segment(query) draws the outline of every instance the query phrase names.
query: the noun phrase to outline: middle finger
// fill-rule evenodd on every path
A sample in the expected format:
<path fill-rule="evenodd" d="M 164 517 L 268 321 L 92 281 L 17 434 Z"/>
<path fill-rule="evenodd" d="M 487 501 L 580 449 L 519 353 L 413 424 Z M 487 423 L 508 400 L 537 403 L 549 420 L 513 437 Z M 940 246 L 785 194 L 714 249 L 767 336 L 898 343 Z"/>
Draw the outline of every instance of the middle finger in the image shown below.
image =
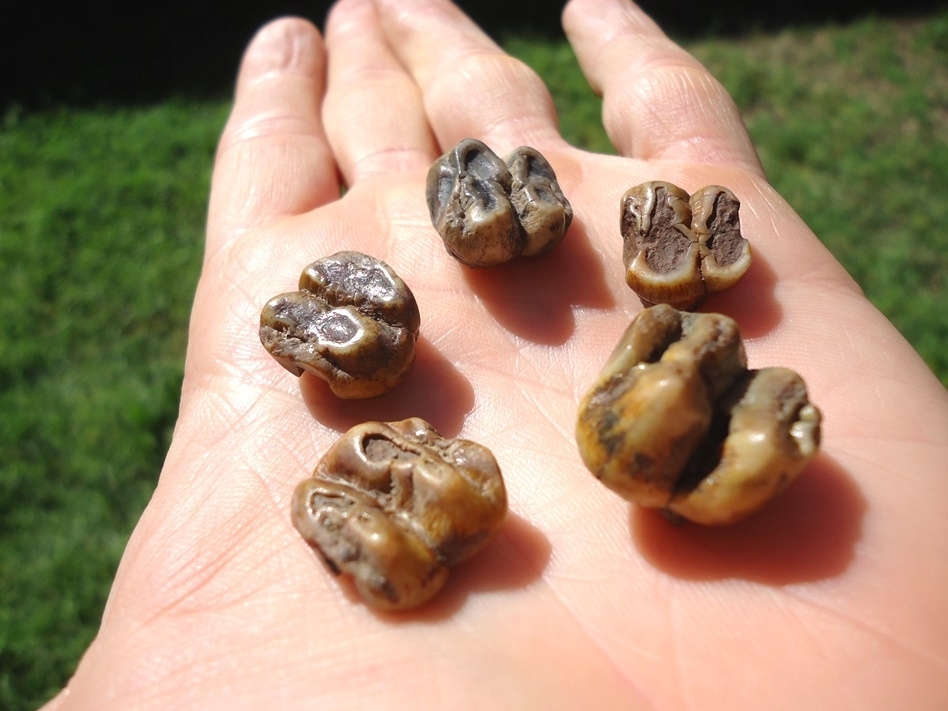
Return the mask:
<path fill-rule="evenodd" d="M 347 185 L 351 187 L 360 181 L 372 176 L 427 168 L 438 154 L 425 114 L 420 91 L 388 47 L 372 0 L 342 0 L 334 6 L 327 20 L 326 41 L 328 52 L 328 84 L 323 117 L 329 141 Z"/>
<path fill-rule="evenodd" d="M 421 89 L 428 118 L 442 148 L 446 150 L 465 137 L 480 138 L 501 155 L 524 143 L 540 149 L 562 145 L 554 106 L 546 86 L 533 70 L 501 49 L 454 5 L 446 0 L 375 0 L 383 28 L 395 53 L 407 68 Z"/>

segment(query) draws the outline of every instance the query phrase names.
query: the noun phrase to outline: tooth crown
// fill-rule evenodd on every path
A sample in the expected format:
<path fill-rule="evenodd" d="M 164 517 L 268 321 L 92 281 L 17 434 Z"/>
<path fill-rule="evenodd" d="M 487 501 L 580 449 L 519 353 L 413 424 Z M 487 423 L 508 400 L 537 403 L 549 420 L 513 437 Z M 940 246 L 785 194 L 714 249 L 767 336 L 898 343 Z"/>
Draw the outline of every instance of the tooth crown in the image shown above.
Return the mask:
<path fill-rule="evenodd" d="M 375 397 L 395 387 L 412 367 L 420 322 L 418 307 L 410 289 L 385 262 L 357 252 L 344 251 L 311 263 L 301 274 L 298 291 L 281 294 L 269 300 L 261 312 L 259 335 L 265 348 L 285 369 L 298 376 L 307 371 L 327 381 L 334 394 L 346 399 Z"/>
<path fill-rule="evenodd" d="M 432 223 L 441 236 L 448 252 L 464 264 L 474 267 L 494 266 L 519 256 L 535 256 L 551 250 L 562 240 L 572 220 L 572 208 L 560 189 L 551 165 L 537 150 L 525 146 L 519 147 L 502 161 L 484 142 L 469 138 L 462 141 L 432 165 L 427 177 L 426 198 Z"/>
<path fill-rule="evenodd" d="M 624 194 L 621 203 L 620 230 L 623 237 L 623 260 L 626 267 L 626 281 L 647 307 L 662 302 L 680 309 L 694 309 L 709 295 L 730 288 L 742 278 L 751 263 L 750 244 L 741 236 L 738 212 L 740 203 L 731 191 L 719 186 L 707 186 L 690 195 L 672 183 L 653 181 L 633 187 Z"/>
<path fill-rule="evenodd" d="M 447 579 L 449 567 L 478 553 L 499 528 L 507 512 L 506 492 L 500 470 L 491 452 L 473 441 L 443 438 L 429 423 L 417 417 L 397 422 L 368 422 L 352 428 L 323 456 L 312 477 L 300 483 L 294 493 L 291 512 L 293 522 L 305 540 L 317 549 L 333 572 L 349 574 L 361 596 L 375 608 L 402 609 L 422 604 L 437 592 Z"/>
<path fill-rule="evenodd" d="M 819 447 L 820 413 L 808 400 L 805 386 L 799 375 L 785 368 L 747 369 L 744 349 L 735 322 L 724 315 L 685 313 L 664 304 L 645 309 L 630 325 L 598 378 L 580 404 L 576 433 L 580 453 L 588 469 L 607 486 L 634 503 L 660 509 L 694 522 L 712 525 L 732 523 L 754 512 L 786 487 L 800 472 Z"/>

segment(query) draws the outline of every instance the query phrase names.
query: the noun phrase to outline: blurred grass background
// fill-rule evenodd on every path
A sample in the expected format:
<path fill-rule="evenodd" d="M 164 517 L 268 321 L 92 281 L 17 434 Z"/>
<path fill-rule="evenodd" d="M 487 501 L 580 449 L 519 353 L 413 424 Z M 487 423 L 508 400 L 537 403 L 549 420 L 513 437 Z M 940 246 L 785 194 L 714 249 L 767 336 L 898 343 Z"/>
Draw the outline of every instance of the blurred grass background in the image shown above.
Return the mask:
<path fill-rule="evenodd" d="M 0 442 L 0 710 L 33 709 L 64 684 L 96 630 L 112 576 L 128 536 L 155 484 L 176 416 L 190 302 L 199 271 L 211 160 L 228 108 L 226 100 L 190 98 L 141 105 L 27 110 L 10 105 L 0 123 Z M 948 310 L 945 306 L 948 274 L 948 10 L 912 19 L 863 18 L 852 22 L 688 40 L 684 43 L 734 94 L 774 184 L 919 351 L 944 384 L 948 384 Z M 572 143 L 603 152 L 611 149 L 600 125 L 600 102 L 590 94 L 567 44 L 561 39 L 510 34 L 503 44 L 546 78 L 556 99 L 564 134 Z"/>

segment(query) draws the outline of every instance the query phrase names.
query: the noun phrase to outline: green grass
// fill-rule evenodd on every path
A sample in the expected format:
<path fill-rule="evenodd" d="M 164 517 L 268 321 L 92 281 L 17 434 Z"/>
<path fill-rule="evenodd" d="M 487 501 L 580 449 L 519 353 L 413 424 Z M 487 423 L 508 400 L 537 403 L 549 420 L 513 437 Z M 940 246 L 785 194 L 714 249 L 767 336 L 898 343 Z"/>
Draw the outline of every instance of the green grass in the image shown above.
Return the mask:
<path fill-rule="evenodd" d="M 15 711 L 37 707 L 65 681 L 94 634 L 121 551 L 154 486 L 175 420 L 189 307 L 199 269 L 209 172 L 215 143 L 228 109 L 222 102 L 172 102 L 156 107 L 23 113 L 9 110 L 0 128 L 0 408 L 0 708 Z M 865 20 L 850 26 L 802 29 L 736 39 L 691 42 L 687 45 L 735 95 L 772 180 L 948 385 L 948 310 L 944 307 L 948 274 L 948 139 L 948 12 L 917 22 Z M 566 43 L 510 38 L 506 46 L 533 65 L 553 88 L 565 136 L 578 145 L 610 150 L 599 122 L 600 102 L 590 95 Z"/>
<path fill-rule="evenodd" d="M 223 106 L 169 105 L 151 109 L 67 112 L 21 116 L 9 112 L 0 134 L 0 322 L 5 332 L 0 344 L 0 666 L 0 708 L 12 710 L 35 707 L 65 681 L 96 630 L 111 579 L 129 533 L 153 490 L 176 414 L 183 364 L 186 322 L 199 268 L 210 162 L 224 115 Z"/>

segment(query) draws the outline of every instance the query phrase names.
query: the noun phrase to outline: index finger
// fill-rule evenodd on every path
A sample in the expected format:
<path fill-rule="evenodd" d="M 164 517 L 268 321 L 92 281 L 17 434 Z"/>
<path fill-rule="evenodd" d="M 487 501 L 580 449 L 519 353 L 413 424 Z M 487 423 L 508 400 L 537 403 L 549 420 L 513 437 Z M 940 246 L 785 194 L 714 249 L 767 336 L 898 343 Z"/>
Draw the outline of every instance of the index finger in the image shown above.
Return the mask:
<path fill-rule="evenodd" d="M 563 25 L 583 71 L 594 90 L 603 94 L 603 120 L 608 136 L 621 155 L 644 160 L 667 160 L 736 165 L 762 177 L 763 170 L 736 105 L 722 85 L 695 59 L 666 36 L 655 23 L 634 4 L 626 0 L 571 0 L 563 11 Z"/>

